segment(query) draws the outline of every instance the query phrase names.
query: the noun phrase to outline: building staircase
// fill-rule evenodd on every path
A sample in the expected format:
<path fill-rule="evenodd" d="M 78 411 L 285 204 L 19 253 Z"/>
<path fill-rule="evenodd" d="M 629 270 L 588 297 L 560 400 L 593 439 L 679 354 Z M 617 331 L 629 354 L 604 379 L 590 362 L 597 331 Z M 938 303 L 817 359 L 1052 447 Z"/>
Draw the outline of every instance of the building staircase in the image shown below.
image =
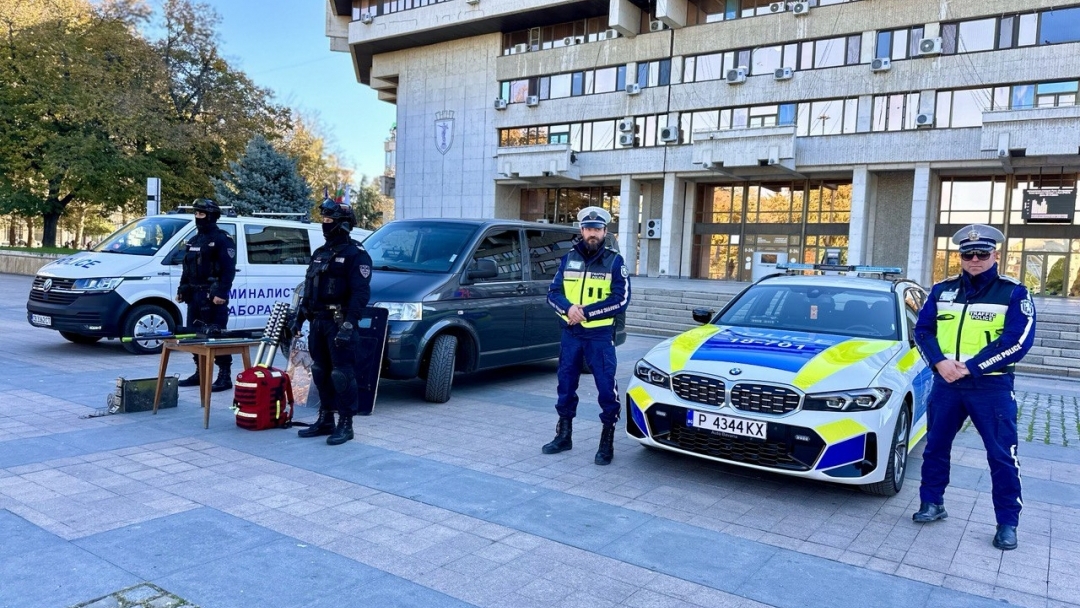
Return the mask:
<path fill-rule="evenodd" d="M 627 329 L 630 333 L 663 337 L 670 337 L 697 326 L 692 317 L 693 308 L 705 308 L 717 311 L 749 284 L 730 281 L 631 277 L 632 297 L 627 313 Z M 1080 379 L 1080 301 L 1052 298 L 1034 298 L 1038 320 L 1034 346 L 1017 367 L 1018 374 Z"/>

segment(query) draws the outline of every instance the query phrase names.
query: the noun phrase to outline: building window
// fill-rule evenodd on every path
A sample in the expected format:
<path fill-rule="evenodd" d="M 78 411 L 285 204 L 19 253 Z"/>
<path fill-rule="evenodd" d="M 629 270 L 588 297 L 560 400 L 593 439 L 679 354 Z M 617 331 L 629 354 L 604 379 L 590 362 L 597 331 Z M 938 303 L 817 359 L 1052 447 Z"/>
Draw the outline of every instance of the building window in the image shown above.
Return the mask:
<path fill-rule="evenodd" d="M 982 113 L 992 107 L 992 88 L 979 88 L 938 92 L 935 109 L 935 127 L 942 128 L 957 128 L 982 126 Z"/>
<path fill-rule="evenodd" d="M 877 96 L 873 97 L 873 109 L 871 131 L 876 132 L 908 130 L 916 128 L 916 118 L 918 113 L 920 93 L 906 93 L 893 95 Z"/>
<path fill-rule="evenodd" d="M 1059 44 L 1080 41 L 1080 7 L 1047 10 L 1041 13 L 1041 24 L 1039 36 L 1042 44 Z"/>

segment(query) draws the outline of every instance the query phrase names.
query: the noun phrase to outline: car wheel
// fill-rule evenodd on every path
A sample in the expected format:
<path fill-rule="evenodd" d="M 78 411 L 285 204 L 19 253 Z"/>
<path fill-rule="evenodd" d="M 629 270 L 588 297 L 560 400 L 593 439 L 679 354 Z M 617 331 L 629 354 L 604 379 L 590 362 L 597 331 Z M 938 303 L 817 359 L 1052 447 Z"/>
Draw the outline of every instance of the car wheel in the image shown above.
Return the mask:
<path fill-rule="evenodd" d="M 445 403 L 450 397 L 455 367 L 458 340 L 456 336 L 444 334 L 437 337 L 434 342 L 428 364 L 425 392 L 425 400 L 434 403 Z"/>
<path fill-rule="evenodd" d="M 170 314 L 164 309 L 155 305 L 143 305 L 135 307 L 126 317 L 123 326 L 123 337 L 138 337 L 150 334 L 171 333 L 175 330 L 175 322 Z M 162 340 L 151 340 L 149 341 L 133 341 L 124 343 L 124 348 L 135 354 L 152 354 L 160 352 L 162 344 Z"/>
<path fill-rule="evenodd" d="M 89 336 L 72 332 L 60 331 L 60 335 L 65 339 L 73 343 L 87 345 L 96 343 L 102 339 L 101 337 L 93 336 Z"/>
<path fill-rule="evenodd" d="M 863 486 L 864 490 L 869 493 L 884 496 L 892 496 L 896 494 L 902 489 L 908 461 L 908 445 L 910 434 L 910 423 L 907 405 L 901 407 L 897 420 L 889 453 L 889 460 L 886 470 L 884 479 L 880 482 Z"/>

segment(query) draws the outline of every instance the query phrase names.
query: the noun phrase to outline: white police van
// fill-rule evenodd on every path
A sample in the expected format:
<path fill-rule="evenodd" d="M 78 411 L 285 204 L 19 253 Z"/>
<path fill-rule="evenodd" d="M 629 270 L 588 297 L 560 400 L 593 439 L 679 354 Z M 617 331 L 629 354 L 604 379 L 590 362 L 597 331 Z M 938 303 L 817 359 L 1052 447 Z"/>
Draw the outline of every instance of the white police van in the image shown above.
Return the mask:
<path fill-rule="evenodd" d="M 174 302 L 180 280 L 186 241 L 195 235 L 194 216 L 189 214 L 167 214 L 143 217 L 122 227 L 90 251 L 75 253 L 44 266 L 34 279 L 27 303 L 27 318 L 31 325 L 56 330 L 66 339 L 77 344 L 90 344 L 105 338 L 148 335 L 172 330 L 185 323 L 186 307 Z M 275 301 L 290 301 L 294 287 L 302 281 L 314 250 L 324 243 L 321 224 L 259 217 L 222 217 L 217 224 L 236 241 L 237 271 L 229 299 L 229 329 L 253 329 L 263 327 Z M 139 354 L 159 352 L 160 341 L 125 342 L 124 346 L 131 352 Z M 371 231 L 353 229 L 352 238 L 362 241 Z"/>

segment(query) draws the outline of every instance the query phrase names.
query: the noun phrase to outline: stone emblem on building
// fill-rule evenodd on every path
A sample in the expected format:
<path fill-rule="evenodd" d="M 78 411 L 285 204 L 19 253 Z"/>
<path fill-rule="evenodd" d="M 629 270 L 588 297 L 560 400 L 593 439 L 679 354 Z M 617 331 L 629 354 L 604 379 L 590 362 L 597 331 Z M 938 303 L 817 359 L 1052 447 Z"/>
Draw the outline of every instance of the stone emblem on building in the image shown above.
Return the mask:
<path fill-rule="evenodd" d="M 436 148 L 441 154 L 445 155 L 452 145 L 454 136 L 454 112 L 451 110 L 444 110 L 436 113 L 434 125 L 435 127 L 435 140 Z"/>

